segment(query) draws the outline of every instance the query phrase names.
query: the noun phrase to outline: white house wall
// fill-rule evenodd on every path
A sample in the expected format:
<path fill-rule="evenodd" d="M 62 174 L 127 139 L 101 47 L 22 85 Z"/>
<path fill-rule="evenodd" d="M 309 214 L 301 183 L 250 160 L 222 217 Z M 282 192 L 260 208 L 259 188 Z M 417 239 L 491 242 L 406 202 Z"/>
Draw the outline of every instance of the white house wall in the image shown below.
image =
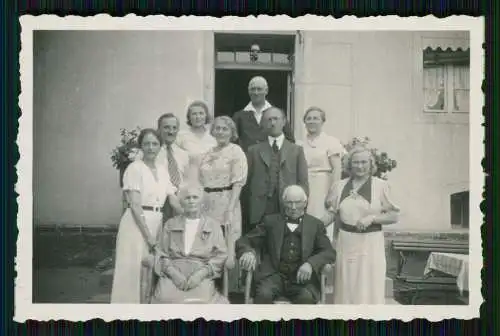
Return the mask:
<path fill-rule="evenodd" d="M 421 86 L 417 86 L 415 76 L 421 76 L 421 72 L 414 71 L 416 62 L 422 62 L 421 48 L 415 45 L 415 32 L 382 32 L 336 33 L 316 31 L 303 33 L 303 70 L 299 72 L 298 84 L 302 87 L 303 96 L 299 97 L 296 112 L 301 116 L 307 107 L 314 105 L 324 108 L 327 113 L 326 132 L 346 142 L 353 136 L 369 136 L 376 147 L 386 151 L 398 162 L 398 166 L 389 176 L 395 200 L 403 210 L 400 223 L 393 229 L 446 230 L 451 228 L 449 194 L 467 188 L 468 180 L 469 134 L 468 123 L 424 122 L 415 116 L 423 113 L 421 101 Z M 296 125 L 300 135 L 304 134 L 302 125 Z"/>
<path fill-rule="evenodd" d="M 34 52 L 34 181 L 34 224 L 81 225 L 116 225 L 120 217 L 121 203 L 117 172 L 111 165 L 110 152 L 120 141 L 119 128 L 154 127 L 158 115 L 171 111 L 185 121 L 185 110 L 189 100 L 204 99 L 203 47 L 203 33 L 182 31 L 174 32 L 148 31 L 129 32 L 81 31 L 54 31 L 37 37 Z"/>
<path fill-rule="evenodd" d="M 121 204 L 117 170 L 111 167 L 110 152 L 119 141 L 119 128 L 155 126 L 156 119 L 161 113 L 174 112 L 185 122 L 185 109 L 189 101 L 203 98 L 213 106 L 213 34 L 209 32 L 94 32 L 86 31 L 70 32 L 60 31 L 37 37 L 34 61 L 34 224 L 83 225 L 116 225 L 120 218 Z M 427 122 L 420 119 L 421 111 L 418 63 L 421 59 L 418 33 L 404 32 L 315 32 L 301 32 L 295 77 L 295 129 L 298 139 L 303 137 L 302 115 L 306 108 L 313 105 L 323 107 L 327 113 L 326 131 L 344 141 L 355 135 L 368 135 L 377 147 L 387 151 L 399 164 L 390 176 L 394 197 L 403 210 L 402 221 L 396 228 L 430 230 L 450 229 L 449 194 L 466 189 L 468 182 L 468 123 Z"/>

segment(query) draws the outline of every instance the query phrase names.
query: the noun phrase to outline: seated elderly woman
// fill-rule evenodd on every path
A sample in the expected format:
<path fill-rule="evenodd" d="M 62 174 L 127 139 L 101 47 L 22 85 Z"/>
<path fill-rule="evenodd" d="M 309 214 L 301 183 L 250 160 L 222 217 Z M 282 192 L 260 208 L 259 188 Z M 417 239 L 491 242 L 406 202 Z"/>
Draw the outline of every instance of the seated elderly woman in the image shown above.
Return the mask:
<path fill-rule="evenodd" d="M 208 303 L 228 303 L 227 299 L 218 293 L 213 280 L 221 275 L 227 258 L 227 249 L 221 228 L 221 224 L 201 214 L 201 209 L 203 190 L 199 185 L 191 184 L 180 188 L 179 197 L 184 213 L 168 220 L 165 224 L 159 238 L 154 260 L 154 273 L 159 277 L 152 295 L 151 303 Z"/>

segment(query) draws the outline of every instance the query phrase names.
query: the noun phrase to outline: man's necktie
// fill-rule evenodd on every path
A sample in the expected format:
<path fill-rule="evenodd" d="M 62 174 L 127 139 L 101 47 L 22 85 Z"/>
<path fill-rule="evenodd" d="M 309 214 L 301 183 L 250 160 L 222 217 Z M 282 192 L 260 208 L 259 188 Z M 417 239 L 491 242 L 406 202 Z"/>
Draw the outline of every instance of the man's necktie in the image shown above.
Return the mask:
<path fill-rule="evenodd" d="M 173 155 L 173 151 L 171 145 L 168 145 L 167 148 L 168 172 L 169 170 L 170 179 L 172 183 L 175 187 L 179 187 L 181 180 L 181 179 L 177 163 Z"/>
<path fill-rule="evenodd" d="M 279 150 L 279 148 L 277 144 L 277 140 L 275 139 L 273 143 L 272 148 L 274 152 L 278 152 Z"/>
<path fill-rule="evenodd" d="M 287 216 L 286 218 L 286 222 L 288 223 L 295 224 L 300 224 L 302 221 L 302 217 L 296 218 L 292 218 Z"/>

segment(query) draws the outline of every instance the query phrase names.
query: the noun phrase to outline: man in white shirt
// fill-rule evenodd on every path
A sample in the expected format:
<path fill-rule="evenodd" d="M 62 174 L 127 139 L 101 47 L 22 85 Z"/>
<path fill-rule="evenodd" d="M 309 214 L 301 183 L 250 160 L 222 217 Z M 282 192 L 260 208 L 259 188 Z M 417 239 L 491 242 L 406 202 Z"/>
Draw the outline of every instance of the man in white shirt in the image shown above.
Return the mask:
<path fill-rule="evenodd" d="M 189 172 L 189 154 L 178 146 L 176 143 L 177 135 L 181 126 L 178 119 L 173 113 L 166 113 L 158 118 L 157 126 L 161 137 L 164 143 L 161 150 L 158 155 L 158 162 L 166 167 L 169 173 L 170 179 L 173 185 L 177 188 L 182 184 Z M 163 212 L 164 221 L 174 216 L 176 212 L 167 202 L 164 207 Z"/>
<path fill-rule="evenodd" d="M 180 127 L 179 119 L 173 113 L 167 113 L 159 117 L 157 125 L 158 125 L 158 130 L 164 143 L 160 152 L 158 155 L 158 162 L 166 166 L 169 172 L 171 181 L 177 189 L 182 182 L 183 182 L 187 175 L 189 166 L 189 154 L 176 144 L 177 137 Z"/>
<path fill-rule="evenodd" d="M 234 113 L 233 118 L 237 128 L 238 134 L 238 143 L 246 153 L 250 146 L 262 142 L 266 140 L 267 136 L 266 132 L 261 128 L 261 122 L 263 113 L 272 106 L 266 99 L 269 90 L 267 80 L 261 76 L 256 76 L 251 79 L 248 86 L 248 93 L 251 101 L 240 111 Z M 291 143 L 295 142 L 289 123 L 287 121 L 284 127 L 285 136 Z"/>

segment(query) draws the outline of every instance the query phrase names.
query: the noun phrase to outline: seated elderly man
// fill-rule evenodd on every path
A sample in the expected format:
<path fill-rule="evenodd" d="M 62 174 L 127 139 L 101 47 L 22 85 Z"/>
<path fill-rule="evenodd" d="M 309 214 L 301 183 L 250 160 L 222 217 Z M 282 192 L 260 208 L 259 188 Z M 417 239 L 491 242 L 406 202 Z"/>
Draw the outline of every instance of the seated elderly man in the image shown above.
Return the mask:
<path fill-rule="evenodd" d="M 196 184 L 181 186 L 179 193 L 179 198 L 184 213 L 170 219 L 164 224 L 163 230 L 160 234 L 154 260 L 154 271 L 159 278 L 150 303 L 229 303 L 225 297 L 218 293 L 213 280 L 221 275 L 227 258 L 227 249 L 220 224 L 214 220 L 201 214 L 201 208 L 203 192 L 202 187 Z"/>
<path fill-rule="evenodd" d="M 323 223 L 318 219 L 305 213 L 307 202 L 307 195 L 300 186 L 292 185 L 284 189 L 283 196 L 284 214 L 273 214 L 264 216 L 262 222 L 251 231 L 236 242 L 236 254 L 243 269 L 252 270 L 256 268 L 256 250 L 261 252 L 261 261 L 257 267 L 255 275 L 255 292 L 254 304 L 272 304 L 277 298 L 286 298 L 293 304 L 316 304 L 320 296 L 320 281 L 321 271 L 324 265 L 335 262 L 335 253 L 329 240 Z"/>

